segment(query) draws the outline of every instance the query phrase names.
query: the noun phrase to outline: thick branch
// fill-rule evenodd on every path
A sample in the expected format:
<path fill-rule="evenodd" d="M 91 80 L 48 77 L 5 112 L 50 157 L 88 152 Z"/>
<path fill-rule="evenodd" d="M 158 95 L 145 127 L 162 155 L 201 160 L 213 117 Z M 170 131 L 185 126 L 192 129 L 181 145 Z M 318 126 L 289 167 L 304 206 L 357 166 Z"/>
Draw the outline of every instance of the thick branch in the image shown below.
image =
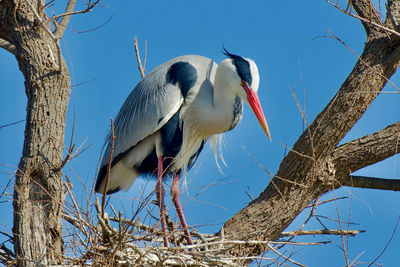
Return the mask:
<path fill-rule="evenodd" d="M 329 158 L 329 163 L 325 166 L 333 166 L 334 172 L 334 177 L 327 171 L 321 173 L 323 173 L 319 179 L 324 182 L 328 181 L 328 188 L 332 188 L 332 182 L 334 182 L 335 186 L 351 186 L 356 187 L 398 191 L 400 187 L 400 180 L 396 180 L 372 178 L 357 176 L 351 176 L 350 174 L 355 171 L 383 160 L 389 157 L 400 153 L 400 122 L 397 122 L 379 131 L 344 144 L 335 149 Z"/>
<path fill-rule="evenodd" d="M 397 31 L 399 32 L 400 30 L 400 1 L 394 0 L 388 0 L 388 2 L 386 6 L 387 8 L 387 13 L 385 21 L 385 25 L 388 27 L 392 28 Z"/>
<path fill-rule="evenodd" d="M 353 8 L 360 17 L 365 19 L 368 21 L 361 20 L 362 23 L 367 34 L 368 35 L 374 30 L 375 30 L 379 29 L 372 24 L 375 24 L 382 25 L 382 22 L 378 13 L 373 4 L 370 0 L 351 0 Z"/>
<path fill-rule="evenodd" d="M 343 186 L 356 187 L 360 188 L 373 189 L 385 190 L 396 191 L 400 191 L 400 180 L 398 179 L 389 179 L 377 178 L 362 176 L 356 176 L 350 175 L 347 180 L 346 178 L 342 183 Z"/>
<path fill-rule="evenodd" d="M 0 38 L 0 47 L 6 50 L 12 54 L 16 56 L 17 54 L 17 50 L 15 46 L 11 43 L 5 40 Z"/>
<path fill-rule="evenodd" d="M 335 149 L 332 154 L 332 158 L 335 165 L 337 174 L 342 174 L 346 176 L 351 173 L 365 167 L 381 161 L 400 152 L 400 122 L 397 122 L 379 131 L 344 144 Z"/>

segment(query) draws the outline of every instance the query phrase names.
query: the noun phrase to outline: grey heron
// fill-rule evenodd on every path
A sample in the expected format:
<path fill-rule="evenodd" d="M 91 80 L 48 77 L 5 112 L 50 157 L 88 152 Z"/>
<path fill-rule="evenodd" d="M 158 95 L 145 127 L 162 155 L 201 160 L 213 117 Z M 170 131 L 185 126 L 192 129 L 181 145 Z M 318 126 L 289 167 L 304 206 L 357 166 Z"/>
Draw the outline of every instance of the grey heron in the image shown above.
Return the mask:
<path fill-rule="evenodd" d="M 137 85 L 124 102 L 115 120 L 114 127 L 115 136 L 114 147 L 114 152 L 110 160 L 110 136 L 104 154 L 95 186 L 95 192 L 111 194 L 121 190 L 128 190 L 136 178 L 141 175 L 157 176 L 156 193 L 160 211 L 159 216 L 163 233 L 164 246 L 170 245 L 167 235 L 165 213 L 163 179 L 167 174 L 172 174 L 171 196 L 184 231 L 188 244 L 193 244 L 179 199 L 179 180 L 181 173 L 192 167 L 208 138 L 232 130 L 242 118 L 243 100 L 250 106 L 267 136 L 271 140 L 269 129 L 257 94 L 259 83 L 258 68 L 253 60 L 229 53 L 225 48 L 223 53 L 228 57 L 218 65 L 212 60 L 203 56 L 193 55 L 181 56 L 168 61 L 154 69 L 141 81 Z M 107 167 L 110 161 L 111 166 L 107 187 L 105 189 Z"/>

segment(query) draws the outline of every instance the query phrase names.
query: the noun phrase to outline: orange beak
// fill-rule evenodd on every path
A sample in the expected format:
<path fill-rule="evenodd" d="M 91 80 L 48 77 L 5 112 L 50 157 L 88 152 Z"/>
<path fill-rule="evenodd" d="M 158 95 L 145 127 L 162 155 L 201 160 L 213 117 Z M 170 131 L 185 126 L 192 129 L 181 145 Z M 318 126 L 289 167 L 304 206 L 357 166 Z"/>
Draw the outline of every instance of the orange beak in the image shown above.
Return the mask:
<path fill-rule="evenodd" d="M 262 109 L 258 96 L 258 94 L 250 89 L 245 82 L 242 82 L 242 86 L 245 90 L 247 94 L 247 98 L 248 102 L 259 122 L 262 128 L 269 139 L 271 142 L 271 137 L 269 129 Z"/>

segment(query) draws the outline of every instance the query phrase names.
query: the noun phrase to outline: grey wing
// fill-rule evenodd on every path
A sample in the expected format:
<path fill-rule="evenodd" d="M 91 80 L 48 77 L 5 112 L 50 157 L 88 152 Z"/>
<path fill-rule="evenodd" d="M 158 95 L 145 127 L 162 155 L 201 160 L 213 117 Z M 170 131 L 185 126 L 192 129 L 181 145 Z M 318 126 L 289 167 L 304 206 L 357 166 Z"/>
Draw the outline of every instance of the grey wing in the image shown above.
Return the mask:
<path fill-rule="evenodd" d="M 114 122 L 114 133 L 115 137 L 114 144 L 114 150 L 112 158 L 112 165 L 116 164 L 122 156 L 139 142 L 148 136 L 154 133 L 162 127 L 179 109 L 183 102 L 183 97 L 178 87 L 165 81 L 165 73 L 162 71 L 156 71 L 151 73 L 135 87 L 123 104 Z M 110 133 L 107 139 L 107 146 L 103 158 L 101 166 L 107 165 L 109 161 L 110 147 Z"/>

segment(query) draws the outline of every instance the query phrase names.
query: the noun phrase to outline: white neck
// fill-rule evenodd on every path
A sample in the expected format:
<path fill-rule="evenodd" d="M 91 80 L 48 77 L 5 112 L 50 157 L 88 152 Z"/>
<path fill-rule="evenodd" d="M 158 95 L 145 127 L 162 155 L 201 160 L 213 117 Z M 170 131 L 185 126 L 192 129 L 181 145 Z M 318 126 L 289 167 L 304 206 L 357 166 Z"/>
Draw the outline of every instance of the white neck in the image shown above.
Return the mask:
<path fill-rule="evenodd" d="M 244 98 L 240 94 L 240 90 L 244 91 L 240 85 L 240 79 L 236 73 L 235 67 L 231 63 L 229 60 L 224 60 L 217 68 L 213 84 L 213 91 L 206 95 L 200 97 L 194 101 L 192 107 L 196 111 L 191 113 L 195 117 L 187 121 L 194 121 L 193 125 L 196 125 L 196 130 L 207 136 L 222 133 L 231 130 L 236 124 L 232 122 L 234 119 L 234 110 L 235 100 L 237 103 L 237 97 Z M 241 106 L 236 104 L 236 109 Z M 240 99 L 240 104 L 243 104 Z M 241 117 L 237 118 L 240 120 Z"/>

